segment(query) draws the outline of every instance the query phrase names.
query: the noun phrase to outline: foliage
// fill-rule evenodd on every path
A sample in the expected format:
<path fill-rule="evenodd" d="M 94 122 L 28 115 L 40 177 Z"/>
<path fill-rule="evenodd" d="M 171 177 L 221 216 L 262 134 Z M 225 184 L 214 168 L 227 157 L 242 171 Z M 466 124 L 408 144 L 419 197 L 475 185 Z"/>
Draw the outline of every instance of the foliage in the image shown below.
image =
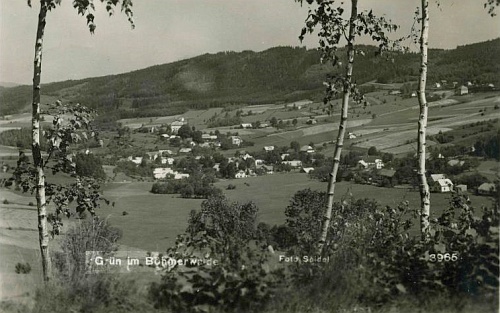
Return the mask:
<path fill-rule="evenodd" d="M 214 178 L 209 175 L 201 177 L 198 175 L 191 175 L 190 177 L 182 179 L 177 180 L 173 179 L 169 179 L 165 181 L 161 182 L 155 182 L 152 187 L 151 192 L 157 194 L 181 194 L 181 197 L 186 198 L 208 198 L 212 196 L 222 194 L 222 192 L 218 187 L 213 186 Z"/>
<path fill-rule="evenodd" d="M 76 168 L 76 174 L 79 176 L 93 177 L 95 179 L 105 179 L 106 175 L 103 169 L 101 160 L 99 157 L 92 154 L 88 154 L 78 153 L 75 158 Z"/>
<path fill-rule="evenodd" d="M 32 142 L 31 133 L 31 129 L 22 127 L 24 128 L 18 129 L 9 129 L 4 131 L 0 133 L 0 145 L 13 146 L 17 147 L 21 149 L 30 149 Z M 42 141 L 41 146 L 42 151 L 46 151 L 47 147 L 47 143 Z"/>
<path fill-rule="evenodd" d="M 54 262 L 55 266 L 58 271 L 58 277 L 64 284 L 78 286 L 87 273 L 87 251 L 99 251 L 105 256 L 110 256 L 118 247 L 117 241 L 123 236 L 121 230 L 111 226 L 107 220 L 101 220 L 96 217 L 88 220 L 83 220 L 74 227 L 68 230 L 62 238 L 60 245 L 61 249 L 54 256 Z"/>
<path fill-rule="evenodd" d="M 31 267 L 29 263 L 27 262 L 25 263 L 17 263 L 15 267 L 15 272 L 18 274 L 27 274 L 31 272 Z"/>
<path fill-rule="evenodd" d="M 204 201 L 200 212 L 192 212 L 186 234 L 179 236 L 175 247 L 168 250 L 168 256 L 175 259 L 184 259 L 188 258 L 217 260 L 217 264 L 199 264 L 195 267 L 187 266 L 183 267 L 176 265 L 165 273 L 160 284 L 153 284 L 151 288 L 151 295 L 157 307 L 168 307 L 174 311 L 193 312 L 211 312 L 215 307 L 222 312 L 230 311 L 249 312 L 258 311 L 265 307 L 282 281 L 283 271 L 272 271 L 266 262 L 268 255 L 253 240 L 256 233 L 256 220 L 257 207 L 252 203 L 243 204 L 231 203 L 224 197 L 215 197 Z"/>
<path fill-rule="evenodd" d="M 62 224 L 61 214 L 68 217 L 86 211 L 95 216 L 95 209 L 99 207 L 102 201 L 108 204 L 110 202 L 100 195 L 100 182 L 92 177 L 77 177 L 77 169 L 76 162 L 78 145 L 91 139 L 98 140 L 98 132 L 94 130 L 91 122 L 94 116 L 95 112 L 79 104 L 65 105 L 58 101 L 56 103 L 48 106 L 45 113 L 53 117 L 51 125 L 42 131 L 43 138 L 47 146 L 47 155 L 43 162 L 44 169 L 50 169 L 54 175 L 58 173 L 64 173 L 76 178 L 74 182 L 65 185 L 61 185 L 45 182 L 46 204 L 54 203 L 55 212 L 47 217 L 53 226 L 52 235 L 58 235 Z M 24 153 L 20 153 L 16 168 L 11 179 L 24 192 L 34 193 L 36 189 L 36 171 L 31 160 Z"/>

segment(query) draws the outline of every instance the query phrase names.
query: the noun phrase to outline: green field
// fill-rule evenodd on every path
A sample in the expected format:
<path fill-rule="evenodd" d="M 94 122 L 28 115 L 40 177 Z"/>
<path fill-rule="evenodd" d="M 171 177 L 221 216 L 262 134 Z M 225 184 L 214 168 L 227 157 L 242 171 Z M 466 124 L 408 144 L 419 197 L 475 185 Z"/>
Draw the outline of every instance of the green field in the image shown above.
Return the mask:
<path fill-rule="evenodd" d="M 105 191 L 105 196 L 116 203 L 115 207 L 103 207 L 99 212 L 100 216 L 109 218 L 112 224 L 122 229 L 124 234 L 121 243 L 127 246 L 147 250 L 162 251 L 175 242 L 175 237 L 186 229 L 189 212 L 200 208 L 202 200 L 186 199 L 180 198 L 176 195 L 158 195 L 150 194 L 151 183 L 134 183 L 110 184 Z M 271 224 L 282 224 L 285 220 L 284 211 L 294 193 L 300 190 L 308 188 L 315 190 L 326 191 L 327 184 L 312 180 L 304 173 L 286 173 L 231 180 L 222 180 L 215 184 L 223 190 L 229 199 L 242 203 L 253 201 L 259 207 L 258 220 Z M 385 188 L 367 185 L 362 185 L 345 182 L 339 182 L 336 188 L 336 200 L 350 192 L 356 198 L 363 198 L 376 199 L 381 205 L 397 206 L 401 201 L 408 200 L 412 208 L 419 207 L 420 199 L 418 192 L 405 189 Z M 435 216 L 448 206 L 450 194 L 433 194 L 431 196 L 432 205 L 431 215 Z M 491 204 L 491 199 L 486 197 L 479 197 L 470 195 L 473 206 L 478 207 Z M 236 186 L 235 190 L 226 190 L 228 183 Z M 122 211 L 127 211 L 129 215 L 123 216 Z"/>

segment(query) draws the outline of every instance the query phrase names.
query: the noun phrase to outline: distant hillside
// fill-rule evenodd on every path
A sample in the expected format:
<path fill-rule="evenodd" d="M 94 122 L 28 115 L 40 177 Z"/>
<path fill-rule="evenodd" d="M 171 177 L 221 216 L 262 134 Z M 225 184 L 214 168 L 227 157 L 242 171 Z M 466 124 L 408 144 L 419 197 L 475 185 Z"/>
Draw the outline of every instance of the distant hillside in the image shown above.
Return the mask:
<path fill-rule="evenodd" d="M 56 97 L 69 101 L 77 101 L 106 113 L 107 119 L 161 115 L 180 114 L 191 108 L 217 107 L 240 103 L 251 104 L 297 100 L 306 98 L 321 99 L 323 94 L 325 74 L 332 71 L 332 67 L 319 64 L 319 51 L 294 47 L 275 47 L 259 53 L 250 51 L 207 54 L 181 61 L 151 67 L 123 74 L 53 83 L 42 86 L 42 94 Z M 440 80 L 456 81 L 462 83 L 468 81 L 500 85 L 500 39 L 458 47 L 453 50 L 430 50 L 429 83 Z M 415 80 L 418 75 L 418 54 L 412 53 L 394 55 L 389 59 L 375 56 L 376 47 L 362 46 L 365 56 L 356 55 L 354 77 L 358 84 L 370 81 L 375 81 L 383 83 Z M 21 86 L 0 90 L 1 115 L 11 114 L 29 110 L 31 95 L 31 86 Z"/>

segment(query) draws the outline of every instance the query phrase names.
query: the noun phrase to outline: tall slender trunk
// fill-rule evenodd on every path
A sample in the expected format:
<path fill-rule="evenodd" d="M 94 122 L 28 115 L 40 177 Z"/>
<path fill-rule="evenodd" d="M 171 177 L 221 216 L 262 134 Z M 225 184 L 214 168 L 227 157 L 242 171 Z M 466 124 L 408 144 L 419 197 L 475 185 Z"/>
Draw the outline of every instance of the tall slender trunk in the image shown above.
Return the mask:
<path fill-rule="evenodd" d="M 49 254 L 49 235 L 47 225 L 47 216 L 45 192 L 45 179 L 43 159 L 41 155 L 40 138 L 40 88 L 41 76 L 42 50 L 44 31 L 46 23 L 47 8 L 44 0 L 40 0 L 40 8 L 35 46 L 34 66 L 33 87 L 32 118 L 32 150 L 33 160 L 36 172 L 35 176 L 36 180 L 36 193 L 38 220 L 39 241 L 42 261 L 43 277 L 44 281 L 48 281 L 51 275 L 51 266 Z"/>
<path fill-rule="evenodd" d="M 429 214 L 430 216 L 430 192 L 426 177 L 426 133 L 428 113 L 428 106 L 425 93 L 426 88 L 427 72 L 428 43 L 429 21 L 429 5 L 428 0 L 421 0 L 422 10 L 422 24 L 420 42 L 420 51 L 421 55 L 420 74 L 418 96 L 420 110 L 418 124 L 418 149 L 417 147 L 419 188 L 421 200 L 420 225 L 422 240 L 428 240 L 430 229 Z"/>
<path fill-rule="evenodd" d="M 332 170 L 329 176 L 328 191 L 328 202 L 326 211 L 322 223 L 322 230 L 318 245 L 318 254 L 321 254 L 324 245 L 326 241 L 330 224 L 332 213 L 336 181 L 345 134 L 347 126 L 348 110 L 348 103 L 350 94 L 351 82 L 354 58 L 354 44 L 355 34 L 354 36 L 355 27 L 354 23 L 357 16 L 357 0 L 351 0 L 351 11 L 347 49 L 347 56 L 348 60 L 343 89 L 342 110 L 337 137 Z"/>

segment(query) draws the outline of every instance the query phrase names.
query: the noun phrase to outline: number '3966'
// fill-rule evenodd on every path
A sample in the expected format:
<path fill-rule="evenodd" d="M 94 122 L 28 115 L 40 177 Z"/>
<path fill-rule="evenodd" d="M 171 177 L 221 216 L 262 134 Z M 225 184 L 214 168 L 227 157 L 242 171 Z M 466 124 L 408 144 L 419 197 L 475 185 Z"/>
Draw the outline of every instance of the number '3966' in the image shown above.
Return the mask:
<path fill-rule="evenodd" d="M 458 260 L 458 254 L 456 253 L 448 253 L 440 254 L 442 253 L 438 253 L 436 254 L 429 254 L 429 261 L 432 262 L 454 262 Z"/>

